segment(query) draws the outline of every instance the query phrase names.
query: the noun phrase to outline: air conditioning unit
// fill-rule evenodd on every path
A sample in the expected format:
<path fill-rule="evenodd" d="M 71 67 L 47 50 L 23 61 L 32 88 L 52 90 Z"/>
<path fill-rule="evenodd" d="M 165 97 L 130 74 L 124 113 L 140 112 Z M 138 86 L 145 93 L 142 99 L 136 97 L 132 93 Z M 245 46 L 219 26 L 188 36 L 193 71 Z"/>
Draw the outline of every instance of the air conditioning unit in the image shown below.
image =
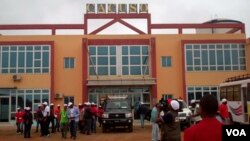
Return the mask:
<path fill-rule="evenodd" d="M 56 93 L 55 95 L 55 99 L 62 99 L 63 98 L 63 94 L 61 93 Z"/>
<path fill-rule="evenodd" d="M 20 75 L 19 75 L 16 74 L 12 76 L 13 80 L 16 81 L 20 81 L 22 79 Z"/>

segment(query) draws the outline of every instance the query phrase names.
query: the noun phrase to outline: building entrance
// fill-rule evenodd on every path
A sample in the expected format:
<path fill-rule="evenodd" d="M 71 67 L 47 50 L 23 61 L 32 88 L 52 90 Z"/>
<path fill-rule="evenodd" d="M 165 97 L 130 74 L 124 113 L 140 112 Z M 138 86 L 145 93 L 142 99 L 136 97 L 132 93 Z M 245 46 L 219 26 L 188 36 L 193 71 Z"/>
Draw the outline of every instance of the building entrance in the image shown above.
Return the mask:
<path fill-rule="evenodd" d="M 0 122 L 8 122 L 9 120 L 9 97 L 0 97 Z"/>
<path fill-rule="evenodd" d="M 97 105 L 101 105 L 108 96 L 118 96 L 116 97 L 124 96 L 128 97 L 131 101 L 132 106 L 134 107 L 134 117 L 137 118 L 136 113 L 135 111 L 137 110 L 140 103 L 142 102 L 149 107 L 150 107 L 151 99 L 150 88 L 148 87 L 94 87 L 89 89 L 88 101 L 96 103 Z"/>

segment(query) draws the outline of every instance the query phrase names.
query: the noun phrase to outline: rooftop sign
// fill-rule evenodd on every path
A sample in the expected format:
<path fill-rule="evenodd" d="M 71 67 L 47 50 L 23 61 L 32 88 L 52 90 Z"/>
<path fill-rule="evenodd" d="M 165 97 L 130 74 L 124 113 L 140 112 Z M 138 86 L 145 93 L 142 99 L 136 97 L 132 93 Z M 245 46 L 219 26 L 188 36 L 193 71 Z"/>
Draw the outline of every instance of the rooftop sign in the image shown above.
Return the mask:
<path fill-rule="evenodd" d="M 86 13 L 90 13 L 105 14 L 122 13 L 148 13 L 148 4 L 97 4 L 89 3 L 87 4 L 86 5 Z"/>

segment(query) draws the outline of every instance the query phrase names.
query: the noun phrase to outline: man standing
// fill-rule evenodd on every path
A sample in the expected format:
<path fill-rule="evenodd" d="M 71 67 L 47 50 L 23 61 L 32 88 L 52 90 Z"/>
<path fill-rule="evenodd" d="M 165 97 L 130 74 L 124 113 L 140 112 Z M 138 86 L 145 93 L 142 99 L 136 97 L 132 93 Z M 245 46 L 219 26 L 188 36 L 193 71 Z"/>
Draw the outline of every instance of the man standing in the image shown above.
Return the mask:
<path fill-rule="evenodd" d="M 153 108 L 151 112 L 151 116 L 152 128 L 152 141 L 158 141 L 160 139 L 159 128 L 158 122 L 159 122 L 160 105 L 158 102 Z"/>
<path fill-rule="evenodd" d="M 50 135 L 49 129 L 50 117 L 50 107 L 49 107 L 47 102 L 43 102 L 43 107 L 44 107 L 42 112 L 43 114 L 43 128 L 42 135 L 40 136 L 44 136 L 49 137 Z"/>
<path fill-rule="evenodd" d="M 24 138 L 31 138 L 30 134 L 31 128 L 32 123 L 33 125 L 33 117 L 31 112 L 29 111 L 31 110 L 30 107 L 26 107 L 25 113 L 23 118 L 24 126 Z"/>
<path fill-rule="evenodd" d="M 67 115 L 69 120 L 70 128 L 71 138 L 75 140 L 76 140 L 76 129 L 77 129 L 76 125 L 76 121 L 77 115 L 79 118 L 79 112 L 78 114 L 74 107 L 72 102 L 69 102 L 68 105 Z"/>
<path fill-rule="evenodd" d="M 169 107 L 169 111 L 165 113 L 163 117 L 162 118 L 163 122 L 161 123 L 165 125 L 161 127 L 166 129 L 164 130 L 166 133 L 165 135 L 164 133 L 164 138 L 162 138 L 162 141 L 181 141 L 181 134 L 180 123 L 178 117 L 178 111 L 180 106 L 178 101 L 174 100 L 173 99 L 170 103 Z"/>
<path fill-rule="evenodd" d="M 141 102 L 138 109 L 138 113 L 140 117 L 141 124 L 141 128 L 144 128 L 144 124 L 145 116 L 148 111 L 148 109 L 144 103 L 142 102 Z"/>
<path fill-rule="evenodd" d="M 84 133 L 87 132 L 87 135 L 90 135 L 91 129 L 92 117 L 92 113 L 90 109 L 90 103 L 88 102 L 87 101 L 86 106 L 84 112 L 85 125 L 84 129 Z"/>
<path fill-rule="evenodd" d="M 221 141 L 222 139 L 222 123 L 221 123 L 215 118 L 218 108 L 218 103 L 216 98 L 212 95 L 204 95 L 200 101 L 200 108 L 202 120 L 197 124 L 193 125 L 185 130 L 184 133 L 184 141 Z"/>
<path fill-rule="evenodd" d="M 37 123 L 36 128 L 36 132 L 38 132 L 39 128 L 40 125 L 40 133 L 42 129 L 41 127 L 42 127 L 41 123 L 42 123 L 43 116 L 41 106 L 39 103 L 38 108 L 36 111 L 36 121 Z"/>
<path fill-rule="evenodd" d="M 50 105 L 50 112 L 49 125 L 51 122 L 51 132 L 54 133 L 55 127 L 54 118 L 55 120 L 54 109 L 54 105 L 52 102 Z"/>

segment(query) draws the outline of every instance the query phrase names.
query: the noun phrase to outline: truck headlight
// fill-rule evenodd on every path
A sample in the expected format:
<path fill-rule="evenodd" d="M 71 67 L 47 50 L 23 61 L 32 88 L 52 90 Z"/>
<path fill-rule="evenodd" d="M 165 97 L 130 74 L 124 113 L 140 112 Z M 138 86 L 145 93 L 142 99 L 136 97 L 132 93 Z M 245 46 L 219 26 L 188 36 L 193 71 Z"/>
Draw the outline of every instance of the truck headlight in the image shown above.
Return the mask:
<path fill-rule="evenodd" d="M 105 118 L 109 118 L 109 115 L 107 114 L 103 114 L 102 117 Z"/>
<path fill-rule="evenodd" d="M 125 117 L 128 118 L 132 117 L 132 113 L 127 113 L 126 112 Z"/>

